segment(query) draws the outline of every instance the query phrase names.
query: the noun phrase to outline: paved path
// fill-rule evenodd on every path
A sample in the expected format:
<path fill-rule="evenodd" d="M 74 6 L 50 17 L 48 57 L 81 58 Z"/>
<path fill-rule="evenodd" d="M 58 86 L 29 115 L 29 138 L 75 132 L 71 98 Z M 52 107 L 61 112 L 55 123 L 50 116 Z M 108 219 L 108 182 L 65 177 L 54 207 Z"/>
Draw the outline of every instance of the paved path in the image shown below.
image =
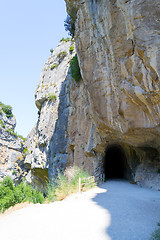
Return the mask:
<path fill-rule="evenodd" d="M 154 191 L 147 189 L 140 188 L 127 182 L 121 181 L 115 181 L 111 180 L 104 184 L 99 188 L 91 190 L 85 193 L 71 196 L 63 201 L 50 204 L 42 204 L 30 205 L 23 209 L 18 210 L 7 215 L 0 217 L 0 239 L 5 240 L 85 240 L 148 240 L 152 232 L 157 226 L 157 222 L 160 222 L 160 192 Z"/>

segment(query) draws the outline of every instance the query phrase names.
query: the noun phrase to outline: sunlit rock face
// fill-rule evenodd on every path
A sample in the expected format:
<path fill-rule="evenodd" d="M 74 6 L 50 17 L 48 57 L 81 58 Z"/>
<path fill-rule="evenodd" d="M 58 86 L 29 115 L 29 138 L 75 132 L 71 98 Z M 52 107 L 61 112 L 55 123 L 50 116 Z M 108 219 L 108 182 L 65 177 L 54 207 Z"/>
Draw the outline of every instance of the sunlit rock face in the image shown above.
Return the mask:
<path fill-rule="evenodd" d="M 62 41 L 59 43 L 56 49 L 52 51 L 50 56 L 46 62 L 41 72 L 40 80 L 35 93 L 35 102 L 38 109 L 38 120 L 36 125 L 29 134 L 27 138 L 26 145 L 28 151 L 27 155 L 25 159 L 25 164 L 27 164 L 30 169 L 29 173 L 27 176 L 27 181 L 31 183 L 33 186 L 37 187 L 42 191 L 46 191 L 46 186 L 49 180 L 56 177 L 58 170 L 64 170 L 66 166 L 68 154 L 66 153 L 68 134 L 67 130 L 68 124 L 68 116 L 70 112 L 70 87 L 72 82 L 70 74 L 68 73 L 70 64 L 70 61 L 75 54 L 75 50 L 70 51 L 70 47 L 74 46 L 74 42 L 70 40 Z"/>
<path fill-rule="evenodd" d="M 14 130 L 16 126 L 16 120 L 14 116 L 12 116 L 8 118 L 4 112 L 3 112 L 1 106 L 0 108 L 0 181 L 2 181 L 4 177 L 9 176 L 16 182 L 19 182 L 25 175 L 27 171 L 27 170 L 24 165 L 22 151 L 23 153 L 23 145 L 24 141 L 20 137 L 15 134 Z"/>
<path fill-rule="evenodd" d="M 155 175 L 154 179 L 158 178 L 160 135 L 159 131 L 160 117 L 160 90 L 159 86 L 160 70 L 160 4 L 159 0 L 148 0 L 144 1 L 140 0 L 103 0 L 99 1 L 95 0 L 66 0 L 68 13 L 72 12 L 73 6 L 77 11 L 76 30 L 75 34 L 76 48 L 78 54 L 83 80 L 88 96 L 91 116 L 95 130 L 98 134 L 100 139 L 99 143 L 95 137 L 92 143 L 95 147 L 90 150 L 96 154 L 104 153 L 107 146 L 115 143 L 121 145 L 126 150 L 126 143 L 130 151 L 125 150 L 127 155 L 129 153 L 132 164 L 129 165 L 133 169 L 133 178 L 140 182 L 144 181 L 146 169 L 150 168 L 144 164 L 151 161 L 151 165 L 156 165 L 155 170 L 151 167 Z M 149 159 L 147 153 L 156 150 L 156 157 L 151 154 Z M 98 163 L 98 157 L 94 156 Z M 141 170 L 138 170 L 141 163 Z M 136 164 L 134 159 L 138 159 Z M 138 156 L 133 158 L 134 155 Z"/>

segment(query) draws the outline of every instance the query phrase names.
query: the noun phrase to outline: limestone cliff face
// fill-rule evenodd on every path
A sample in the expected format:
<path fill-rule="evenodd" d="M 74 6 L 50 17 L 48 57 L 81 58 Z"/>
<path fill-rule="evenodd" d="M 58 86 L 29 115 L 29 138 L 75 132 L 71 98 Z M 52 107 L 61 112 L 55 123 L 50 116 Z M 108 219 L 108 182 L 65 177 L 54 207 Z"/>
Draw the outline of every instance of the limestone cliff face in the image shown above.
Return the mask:
<path fill-rule="evenodd" d="M 23 145 L 24 141 L 14 133 L 14 131 L 16 124 L 16 120 L 14 116 L 8 118 L 4 112 L 3 113 L 2 108 L 0 105 L 0 156 L 0 181 L 6 176 L 11 176 L 13 180 L 18 182 L 27 174 L 27 170 L 24 165 L 23 156 L 22 154 L 23 150 Z"/>
<path fill-rule="evenodd" d="M 57 176 L 58 169 L 63 171 L 66 167 L 75 164 L 83 168 L 96 177 L 98 181 L 108 177 L 121 177 L 152 188 L 160 189 L 160 136 L 159 132 L 160 118 L 159 104 L 160 96 L 159 86 L 160 62 L 159 54 L 160 50 L 159 20 L 160 12 L 160 4 L 158 0 L 150 1 L 132 0 L 128 1 L 120 0 L 82 0 L 66 0 L 68 13 L 74 10 L 77 14 L 75 37 L 76 50 L 78 55 L 82 78 L 77 84 L 71 76 L 69 62 L 75 53 L 70 54 L 69 49 L 73 42 L 61 42 L 48 60 L 42 72 L 40 82 L 36 91 L 36 104 L 39 110 L 39 116 L 37 124 L 27 139 L 28 154 L 25 160 L 31 170 L 28 179 L 41 188 L 45 187 L 45 182 L 48 178 L 53 179 Z M 63 51 L 67 52 L 63 58 L 59 57 Z"/>
<path fill-rule="evenodd" d="M 97 156 L 102 152 L 101 159 L 108 146 L 119 145 L 125 152 L 128 163 L 132 172 L 132 178 L 137 181 L 147 185 L 150 180 L 160 181 L 158 170 L 159 166 L 160 136 L 159 132 L 160 120 L 160 90 L 159 86 L 160 82 L 160 20 L 160 4 L 159 0 L 150 1 L 134 0 L 124 1 L 126 0 L 103 0 L 99 1 L 95 0 L 66 0 L 68 12 L 72 11 L 74 6 L 77 11 L 76 29 L 75 33 L 76 49 L 78 54 L 83 80 L 89 101 L 91 116 L 93 123 L 93 132 L 98 132 L 99 142 L 95 136 L 92 141 L 93 147 L 89 150 L 95 154 L 94 160 L 101 170 L 101 165 Z M 149 169 L 153 174 L 148 175 Z"/>
<path fill-rule="evenodd" d="M 61 41 L 57 47 L 52 53 L 42 70 L 39 84 L 35 92 L 35 101 L 38 108 L 38 119 L 37 123 L 35 127 L 27 137 L 26 146 L 28 150 L 28 153 L 25 159 L 25 163 L 27 164 L 30 169 L 30 171 L 27 177 L 27 181 L 38 187 L 43 191 L 44 190 L 49 177 L 48 174 L 48 168 L 49 170 L 50 179 L 56 178 L 58 169 L 63 170 L 66 165 L 68 155 L 66 150 L 67 146 L 68 132 L 67 133 L 68 121 L 68 117 L 71 111 L 70 106 L 70 88 L 72 83 L 70 73 L 68 73 L 71 58 L 75 55 L 75 51 L 70 51 L 70 47 L 75 45 L 70 39 L 69 41 Z"/>

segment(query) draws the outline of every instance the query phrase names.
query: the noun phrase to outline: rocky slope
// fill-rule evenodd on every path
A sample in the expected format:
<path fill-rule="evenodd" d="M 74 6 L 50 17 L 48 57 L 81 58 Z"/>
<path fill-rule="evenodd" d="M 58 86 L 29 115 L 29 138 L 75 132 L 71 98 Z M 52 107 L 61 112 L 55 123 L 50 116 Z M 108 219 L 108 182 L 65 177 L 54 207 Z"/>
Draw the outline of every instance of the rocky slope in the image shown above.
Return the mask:
<path fill-rule="evenodd" d="M 13 180 L 19 182 L 27 173 L 27 169 L 24 165 L 23 152 L 23 148 L 24 140 L 15 133 L 14 130 L 16 126 L 16 121 L 15 117 L 11 114 L 10 118 L 2 109 L 2 103 L 0 103 L 0 181 L 6 176 L 11 176 Z"/>

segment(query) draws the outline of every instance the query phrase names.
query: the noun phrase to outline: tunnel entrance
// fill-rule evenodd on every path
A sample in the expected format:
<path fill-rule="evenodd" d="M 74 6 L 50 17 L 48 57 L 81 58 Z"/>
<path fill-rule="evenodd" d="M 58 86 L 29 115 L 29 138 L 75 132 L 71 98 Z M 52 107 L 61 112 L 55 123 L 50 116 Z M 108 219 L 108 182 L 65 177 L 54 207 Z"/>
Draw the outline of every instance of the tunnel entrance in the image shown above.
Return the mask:
<path fill-rule="evenodd" d="M 131 180 L 131 170 L 127 162 L 127 159 L 125 154 L 123 150 L 120 146 L 111 146 L 113 147 L 109 147 L 106 151 L 104 161 L 104 169 L 105 179 L 116 179 L 114 178 L 120 179 L 124 179 Z"/>

